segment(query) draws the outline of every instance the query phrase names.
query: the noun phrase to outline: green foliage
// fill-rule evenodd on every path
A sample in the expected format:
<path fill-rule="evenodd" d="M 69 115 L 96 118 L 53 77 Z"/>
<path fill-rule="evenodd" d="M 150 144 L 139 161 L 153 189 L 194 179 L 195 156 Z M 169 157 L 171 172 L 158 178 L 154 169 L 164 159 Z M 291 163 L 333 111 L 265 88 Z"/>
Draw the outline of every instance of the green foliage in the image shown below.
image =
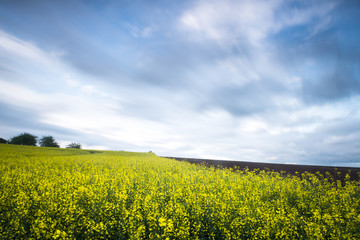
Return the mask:
<path fill-rule="evenodd" d="M 20 145 L 36 146 L 36 142 L 37 136 L 31 135 L 33 134 L 28 133 L 24 132 L 26 133 L 23 133 L 10 139 L 9 143 L 11 144 Z"/>
<path fill-rule="evenodd" d="M 0 144 L 0 239 L 360 239 L 360 182 L 347 180 L 344 184 L 311 174 L 306 173 L 301 176 L 285 176 L 277 172 L 217 169 L 158 157 L 151 153 L 136 153 L 104 151 L 94 154 L 87 150 L 22 147 Z"/>
<path fill-rule="evenodd" d="M 0 143 L 7 144 L 9 142 L 5 139 L 3 138 L 0 138 Z"/>
<path fill-rule="evenodd" d="M 70 143 L 69 146 L 68 144 L 66 148 L 81 149 L 81 144 L 79 143 L 72 143 L 74 142 Z"/>
<path fill-rule="evenodd" d="M 43 147 L 55 147 L 59 148 L 60 147 L 59 145 L 52 136 L 43 136 L 39 141 L 40 146 Z"/>

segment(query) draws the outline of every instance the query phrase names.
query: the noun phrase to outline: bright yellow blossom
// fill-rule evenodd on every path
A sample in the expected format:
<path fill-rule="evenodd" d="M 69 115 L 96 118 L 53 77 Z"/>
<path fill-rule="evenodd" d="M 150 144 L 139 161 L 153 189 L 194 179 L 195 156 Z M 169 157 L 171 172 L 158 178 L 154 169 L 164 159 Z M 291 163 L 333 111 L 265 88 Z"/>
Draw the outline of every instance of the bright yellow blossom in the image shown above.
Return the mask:
<path fill-rule="evenodd" d="M 222 169 L 161 158 L 151 153 L 140 153 L 31 147 L 0 144 L 0 239 L 360 239 L 360 183 L 346 178 L 345 184 L 328 179 L 317 174 L 307 174 L 288 176 L 281 173 L 265 171 L 252 171 L 237 169 Z"/>

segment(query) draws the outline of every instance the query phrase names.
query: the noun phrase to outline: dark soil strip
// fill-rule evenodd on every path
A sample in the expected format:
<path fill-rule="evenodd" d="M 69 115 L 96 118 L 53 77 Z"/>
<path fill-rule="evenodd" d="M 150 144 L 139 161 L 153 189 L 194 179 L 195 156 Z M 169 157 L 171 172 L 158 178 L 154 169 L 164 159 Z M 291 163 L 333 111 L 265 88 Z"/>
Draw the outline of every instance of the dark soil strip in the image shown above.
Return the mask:
<path fill-rule="evenodd" d="M 319 173 L 325 176 L 327 172 L 332 176 L 334 180 L 339 180 L 344 181 L 346 174 L 349 174 L 351 180 L 360 181 L 360 168 L 346 167 L 317 166 L 311 165 L 304 165 L 284 164 L 264 163 L 252 162 L 236 161 L 220 160 L 202 159 L 188 158 L 168 157 L 164 157 L 174 159 L 180 161 L 186 161 L 190 163 L 210 165 L 219 168 L 234 168 L 236 167 L 242 169 L 248 168 L 251 171 L 255 169 L 264 170 L 270 170 L 278 172 L 284 171 L 290 174 L 296 174 L 297 171 L 300 174 L 307 172 L 312 173 Z"/>

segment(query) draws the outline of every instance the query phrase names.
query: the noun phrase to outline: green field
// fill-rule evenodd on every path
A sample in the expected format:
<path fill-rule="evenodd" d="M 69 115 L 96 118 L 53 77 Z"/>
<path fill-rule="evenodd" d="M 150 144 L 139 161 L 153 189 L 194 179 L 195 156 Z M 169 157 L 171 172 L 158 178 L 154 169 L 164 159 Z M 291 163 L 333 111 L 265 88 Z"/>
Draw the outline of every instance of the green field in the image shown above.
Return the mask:
<path fill-rule="evenodd" d="M 348 180 L 342 185 L 340 181 L 333 181 L 311 174 L 303 174 L 302 179 L 298 176 L 287 176 L 274 172 L 265 172 L 235 171 L 191 164 L 159 157 L 152 153 L 140 153 L 31 147 L 0 144 L 0 239 L 201 239 L 360 239 L 360 183 Z"/>

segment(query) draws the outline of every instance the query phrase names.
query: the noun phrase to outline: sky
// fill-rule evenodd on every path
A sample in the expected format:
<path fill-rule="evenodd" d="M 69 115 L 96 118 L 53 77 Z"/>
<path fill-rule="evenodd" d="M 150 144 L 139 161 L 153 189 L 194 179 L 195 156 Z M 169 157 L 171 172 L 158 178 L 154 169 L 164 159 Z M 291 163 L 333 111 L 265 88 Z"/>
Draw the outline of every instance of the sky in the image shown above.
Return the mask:
<path fill-rule="evenodd" d="M 8 139 L 26 131 L 39 137 L 52 135 L 63 148 L 71 142 L 79 142 L 86 149 L 120 150 L 143 152 L 153 151 L 160 156 L 203 158 L 260 162 L 360 167 L 360 2 L 355 0 L 218 0 L 174 1 L 167 0 L 143 1 L 89 1 L 51 1 L 0 0 L 0 137 Z"/>

